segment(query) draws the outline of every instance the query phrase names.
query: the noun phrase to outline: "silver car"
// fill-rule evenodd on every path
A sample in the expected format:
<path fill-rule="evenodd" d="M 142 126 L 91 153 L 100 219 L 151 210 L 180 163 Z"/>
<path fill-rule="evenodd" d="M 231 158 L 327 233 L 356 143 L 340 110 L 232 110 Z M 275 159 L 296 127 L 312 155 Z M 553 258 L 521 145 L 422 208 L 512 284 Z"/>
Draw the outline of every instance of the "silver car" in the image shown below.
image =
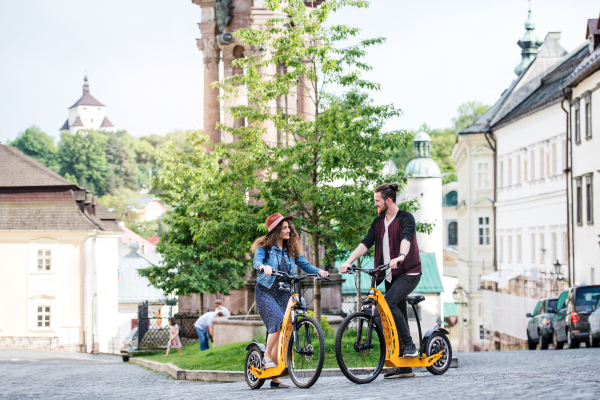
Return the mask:
<path fill-rule="evenodd" d="M 595 306 L 595 310 L 591 313 L 588 320 L 589 326 L 589 330 L 588 347 L 600 347 L 600 298 Z"/>

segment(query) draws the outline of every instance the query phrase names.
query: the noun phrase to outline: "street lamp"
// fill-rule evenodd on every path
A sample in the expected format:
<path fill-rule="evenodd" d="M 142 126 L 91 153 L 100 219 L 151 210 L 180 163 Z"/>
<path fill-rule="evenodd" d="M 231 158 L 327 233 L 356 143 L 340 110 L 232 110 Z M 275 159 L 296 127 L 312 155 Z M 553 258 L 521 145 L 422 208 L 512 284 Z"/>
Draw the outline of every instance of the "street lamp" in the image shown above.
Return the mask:
<path fill-rule="evenodd" d="M 458 288 L 455 288 L 452 294 L 456 304 L 463 306 L 467 306 L 467 303 L 463 302 L 459 302 L 459 294 L 457 290 L 458 289 L 460 289 L 462 292 L 462 288 L 459 286 L 456 287 Z"/>
<path fill-rule="evenodd" d="M 555 264 L 552 265 L 554 265 L 556 277 L 557 281 L 566 281 L 566 278 L 560 276 L 562 275 L 561 271 L 561 268 L 562 266 L 558 260 L 557 260 Z"/>

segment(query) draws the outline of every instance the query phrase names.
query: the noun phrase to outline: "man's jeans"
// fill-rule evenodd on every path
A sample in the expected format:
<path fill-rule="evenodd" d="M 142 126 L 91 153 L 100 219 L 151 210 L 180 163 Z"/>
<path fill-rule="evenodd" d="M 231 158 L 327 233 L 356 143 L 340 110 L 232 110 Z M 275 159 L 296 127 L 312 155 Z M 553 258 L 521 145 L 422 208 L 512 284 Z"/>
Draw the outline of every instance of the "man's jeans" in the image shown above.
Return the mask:
<path fill-rule="evenodd" d="M 385 297 L 395 322 L 397 330 L 402 346 L 414 345 L 410 332 L 408 324 L 407 307 L 406 297 L 416 288 L 422 275 L 401 275 L 395 279 L 392 283 L 385 281 L 386 293 Z"/>
<path fill-rule="evenodd" d="M 204 330 L 197 327 L 196 328 L 197 334 L 198 334 L 200 350 L 202 351 L 207 350 L 210 348 L 209 341 L 209 334 L 208 330 Z"/>

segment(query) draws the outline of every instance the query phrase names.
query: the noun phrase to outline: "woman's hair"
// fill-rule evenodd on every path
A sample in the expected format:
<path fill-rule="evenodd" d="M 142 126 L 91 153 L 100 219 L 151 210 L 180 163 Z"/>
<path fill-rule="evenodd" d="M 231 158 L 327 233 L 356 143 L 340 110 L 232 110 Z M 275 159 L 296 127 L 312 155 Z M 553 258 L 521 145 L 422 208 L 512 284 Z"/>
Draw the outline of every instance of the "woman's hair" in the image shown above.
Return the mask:
<path fill-rule="evenodd" d="M 290 230 L 290 238 L 283 241 L 283 245 L 287 250 L 289 256 L 294 258 L 299 255 L 302 255 L 299 236 L 294 227 L 291 220 L 287 220 Z M 258 247 L 270 247 L 276 243 L 276 239 L 280 236 L 284 221 L 283 221 L 267 234 L 267 235 L 257 238 L 251 247 L 251 252 L 255 253 Z"/>
<path fill-rule="evenodd" d="M 170 325 L 176 325 L 176 319 L 174 317 L 170 317 L 172 318 L 169 318 L 169 321 Z"/>
<path fill-rule="evenodd" d="M 396 203 L 396 193 L 399 191 L 397 183 L 393 183 L 391 184 L 383 184 L 379 186 L 375 189 L 375 193 L 380 193 L 384 201 L 385 201 L 389 198 L 391 198 L 394 203 Z"/>

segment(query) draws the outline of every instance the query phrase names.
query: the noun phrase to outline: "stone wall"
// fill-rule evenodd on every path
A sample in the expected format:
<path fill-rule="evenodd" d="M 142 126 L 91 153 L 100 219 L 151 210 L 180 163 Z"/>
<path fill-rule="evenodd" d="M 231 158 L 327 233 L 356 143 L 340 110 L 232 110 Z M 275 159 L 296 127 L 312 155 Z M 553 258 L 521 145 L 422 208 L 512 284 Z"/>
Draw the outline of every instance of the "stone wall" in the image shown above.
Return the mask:
<path fill-rule="evenodd" d="M 0 349 L 16 349 L 41 350 L 63 352 L 82 352 L 82 346 L 78 344 L 74 344 L 60 345 L 58 338 L 44 337 L 0 337 Z"/>

